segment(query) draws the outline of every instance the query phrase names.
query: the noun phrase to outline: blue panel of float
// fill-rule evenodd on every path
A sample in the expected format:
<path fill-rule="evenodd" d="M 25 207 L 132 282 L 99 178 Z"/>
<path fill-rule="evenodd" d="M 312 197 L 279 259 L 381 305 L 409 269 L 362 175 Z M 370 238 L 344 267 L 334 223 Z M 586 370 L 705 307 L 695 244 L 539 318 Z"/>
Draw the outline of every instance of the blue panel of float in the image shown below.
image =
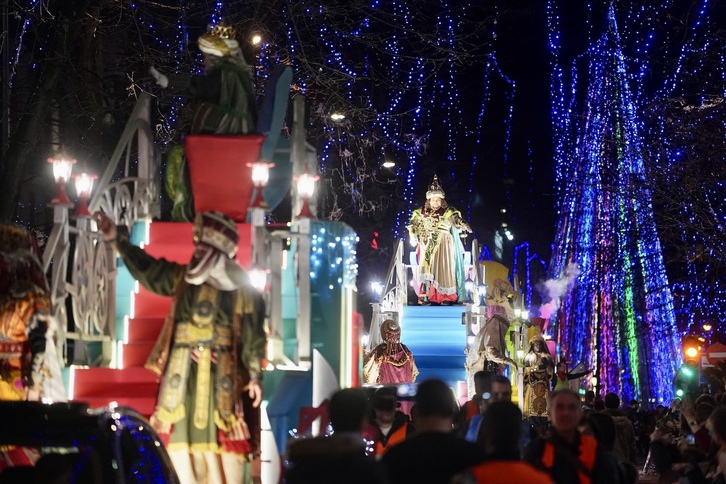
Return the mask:
<path fill-rule="evenodd" d="M 440 378 L 456 389 L 457 382 L 466 380 L 465 363 L 466 332 L 463 317 L 466 307 L 462 305 L 450 306 L 405 306 L 402 311 L 401 328 L 401 341 L 411 349 L 420 373 L 416 381 L 421 381 L 427 378 Z"/>

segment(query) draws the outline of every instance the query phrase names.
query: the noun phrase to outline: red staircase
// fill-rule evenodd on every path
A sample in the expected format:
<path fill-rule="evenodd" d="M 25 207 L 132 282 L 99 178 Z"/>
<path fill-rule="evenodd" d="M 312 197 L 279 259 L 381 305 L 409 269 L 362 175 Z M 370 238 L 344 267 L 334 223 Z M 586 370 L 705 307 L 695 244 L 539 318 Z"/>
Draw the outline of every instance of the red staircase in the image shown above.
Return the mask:
<path fill-rule="evenodd" d="M 130 406 L 146 417 L 152 415 L 158 390 L 158 377 L 143 367 L 160 331 L 171 302 L 171 298 L 157 295 L 149 292 L 139 285 L 139 291 L 133 294 L 131 305 L 133 314 L 116 323 L 125 325 L 124 336 L 124 343 L 117 343 L 117 368 L 74 368 L 71 374 L 72 400 L 84 401 L 93 407 L 105 406 L 114 401 L 120 406 Z M 149 225 L 148 242 L 144 248 L 151 256 L 181 263 L 188 262 L 193 252 L 192 231 L 192 223 L 153 222 Z M 236 258 L 242 266 L 247 268 L 251 259 L 250 232 L 250 224 L 237 224 L 241 244 Z"/>

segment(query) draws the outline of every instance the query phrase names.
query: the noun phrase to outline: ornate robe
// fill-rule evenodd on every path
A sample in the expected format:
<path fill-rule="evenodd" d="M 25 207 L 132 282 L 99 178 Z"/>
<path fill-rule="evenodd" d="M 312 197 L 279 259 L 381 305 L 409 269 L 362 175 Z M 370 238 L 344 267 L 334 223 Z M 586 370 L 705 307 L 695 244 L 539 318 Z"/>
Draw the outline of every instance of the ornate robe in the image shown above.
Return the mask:
<path fill-rule="evenodd" d="M 419 264 L 415 282 L 419 296 L 432 303 L 440 303 L 447 302 L 454 303 L 466 299 L 464 262 L 463 257 L 464 248 L 459 235 L 459 231 L 465 224 L 459 211 L 452 207 L 435 211 L 422 208 L 414 210 L 408 229 L 410 233 L 418 239 L 417 254 Z"/>
<path fill-rule="evenodd" d="M 184 284 L 179 292 L 187 266 L 149 256 L 141 249 L 131 244 L 126 237 L 119 235 L 115 245 L 132 275 L 149 291 L 166 296 L 176 296 L 174 322 L 168 361 L 165 366 L 158 397 L 156 414 L 160 421 L 174 424 L 169 446 L 170 450 L 185 448 L 191 451 L 227 451 L 244 454 L 254 451 L 259 438 L 259 415 L 246 400 L 247 392 L 243 390 L 250 377 L 260 378 L 262 361 L 265 355 L 266 337 L 264 329 L 264 302 L 252 287 L 233 291 L 220 291 L 207 284 L 197 285 Z M 231 447 L 227 435 L 235 425 L 241 425 L 247 444 Z M 235 314 L 239 315 L 240 327 L 235 327 Z"/>

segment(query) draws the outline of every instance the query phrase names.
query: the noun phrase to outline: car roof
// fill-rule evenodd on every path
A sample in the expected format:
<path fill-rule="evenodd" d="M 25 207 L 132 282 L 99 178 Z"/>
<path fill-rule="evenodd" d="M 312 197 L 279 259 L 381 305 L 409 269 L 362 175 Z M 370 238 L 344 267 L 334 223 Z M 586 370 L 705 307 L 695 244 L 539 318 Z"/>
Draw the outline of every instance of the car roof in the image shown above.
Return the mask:
<path fill-rule="evenodd" d="M 34 447 L 45 446 L 75 446 L 92 443 L 105 432 L 103 423 L 106 419 L 106 410 L 91 410 L 86 404 L 76 403 L 56 403 L 48 404 L 37 402 L 15 401 L 0 401 L 0 443 Z"/>

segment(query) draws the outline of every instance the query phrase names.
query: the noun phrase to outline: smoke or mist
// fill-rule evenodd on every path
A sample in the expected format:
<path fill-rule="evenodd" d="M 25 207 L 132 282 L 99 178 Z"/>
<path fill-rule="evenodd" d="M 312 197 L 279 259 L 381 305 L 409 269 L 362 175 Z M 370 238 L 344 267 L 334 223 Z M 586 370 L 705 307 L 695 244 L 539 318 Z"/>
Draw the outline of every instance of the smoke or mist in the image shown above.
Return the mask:
<path fill-rule="evenodd" d="M 562 297 L 567 293 L 571 285 L 581 272 L 577 263 L 570 263 L 566 268 L 563 277 L 559 279 L 553 279 L 545 281 L 543 289 L 543 300 L 548 301 L 539 308 L 540 317 L 549 319 L 552 314 L 559 309 Z"/>

